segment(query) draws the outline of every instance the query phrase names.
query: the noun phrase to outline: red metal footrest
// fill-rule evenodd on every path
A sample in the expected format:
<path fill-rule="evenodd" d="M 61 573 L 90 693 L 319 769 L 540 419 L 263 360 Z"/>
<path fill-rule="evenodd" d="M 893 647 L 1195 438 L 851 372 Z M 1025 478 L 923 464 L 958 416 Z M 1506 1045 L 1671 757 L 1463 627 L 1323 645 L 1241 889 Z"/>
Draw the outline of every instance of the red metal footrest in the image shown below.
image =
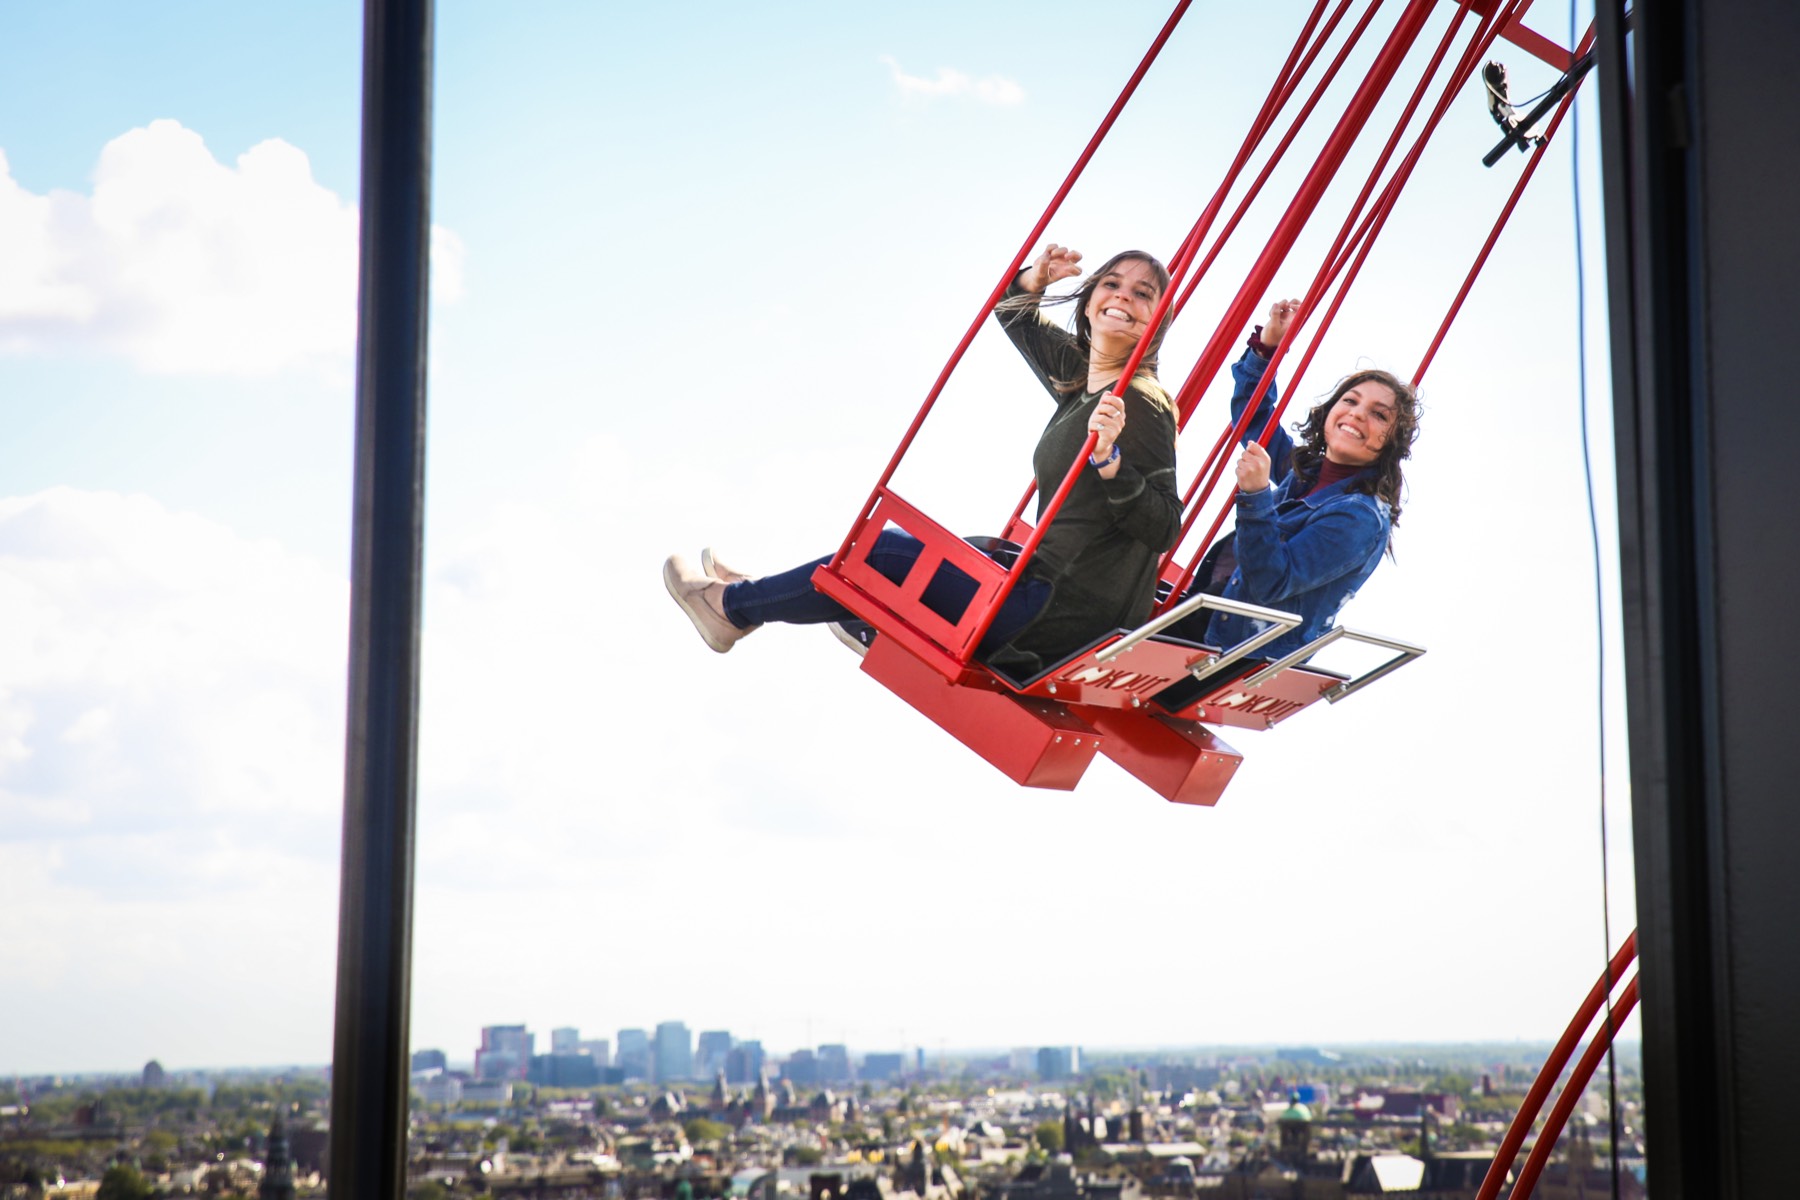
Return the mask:
<path fill-rule="evenodd" d="M 1267 729 L 1320 699 L 1328 691 L 1344 682 L 1346 676 L 1313 668 L 1290 668 L 1255 686 L 1246 686 L 1244 680 L 1260 669 L 1261 664 L 1253 664 L 1251 669 L 1231 672 L 1238 677 L 1209 686 L 1209 690 L 1174 713 L 1180 718 L 1256 730 Z"/>

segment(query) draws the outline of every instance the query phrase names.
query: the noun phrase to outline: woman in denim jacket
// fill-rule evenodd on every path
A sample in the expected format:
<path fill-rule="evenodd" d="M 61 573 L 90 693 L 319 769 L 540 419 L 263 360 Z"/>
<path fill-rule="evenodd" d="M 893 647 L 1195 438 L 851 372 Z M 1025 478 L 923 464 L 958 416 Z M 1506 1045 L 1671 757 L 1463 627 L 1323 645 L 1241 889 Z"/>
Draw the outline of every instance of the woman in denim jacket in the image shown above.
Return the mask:
<path fill-rule="evenodd" d="M 1296 428 L 1298 443 L 1277 426 L 1266 450 L 1256 442 L 1278 398 L 1273 379 L 1247 430 L 1237 469 L 1236 565 L 1222 593 L 1225 597 L 1297 613 L 1302 623 L 1262 649 L 1270 659 L 1286 655 L 1331 629 L 1337 614 L 1378 566 L 1398 519 L 1404 480 L 1400 463 L 1409 457 L 1418 426 L 1418 400 L 1412 387 L 1384 370 L 1363 370 L 1341 379 Z M 1271 307 L 1267 324 L 1253 331 L 1245 353 L 1234 366 L 1233 419 L 1239 418 L 1298 307 L 1297 300 L 1280 300 Z M 1268 627 L 1262 622 L 1217 612 L 1209 624 L 1206 640 L 1215 645 L 1232 646 Z"/>

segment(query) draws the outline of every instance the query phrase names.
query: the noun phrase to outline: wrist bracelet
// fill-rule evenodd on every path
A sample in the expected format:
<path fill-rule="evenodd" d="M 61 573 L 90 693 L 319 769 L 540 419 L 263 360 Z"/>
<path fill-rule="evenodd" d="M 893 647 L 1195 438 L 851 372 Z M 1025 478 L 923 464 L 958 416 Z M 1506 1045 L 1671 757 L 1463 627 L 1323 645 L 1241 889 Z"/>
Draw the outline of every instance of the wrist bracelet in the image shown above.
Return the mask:
<path fill-rule="evenodd" d="M 1105 461 L 1096 460 L 1094 456 L 1090 453 L 1089 460 L 1090 465 L 1096 468 L 1103 468 L 1111 465 L 1119 460 L 1121 456 L 1120 449 L 1116 441 L 1109 456 Z"/>

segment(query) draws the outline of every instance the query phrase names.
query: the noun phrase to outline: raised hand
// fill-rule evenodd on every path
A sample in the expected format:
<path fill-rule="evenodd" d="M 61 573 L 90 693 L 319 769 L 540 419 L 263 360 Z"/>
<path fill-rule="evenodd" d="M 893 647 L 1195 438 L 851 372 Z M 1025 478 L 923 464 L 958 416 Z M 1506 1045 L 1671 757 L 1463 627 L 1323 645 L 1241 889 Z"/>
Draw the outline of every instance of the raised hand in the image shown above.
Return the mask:
<path fill-rule="evenodd" d="M 1297 299 L 1279 299 L 1272 304 L 1260 337 L 1264 345 L 1271 347 L 1277 346 L 1284 337 L 1291 319 L 1299 312 L 1301 302 Z"/>
<path fill-rule="evenodd" d="M 1019 280 L 1020 286 L 1031 292 L 1042 293 L 1050 286 L 1063 279 L 1079 276 L 1081 271 L 1078 265 L 1082 257 L 1078 251 L 1051 243 L 1034 261 L 1020 273 Z"/>
<path fill-rule="evenodd" d="M 1239 491 L 1247 493 L 1258 492 L 1267 488 L 1270 482 L 1271 460 L 1265 448 L 1255 441 L 1249 441 L 1244 447 L 1236 466 L 1236 477 Z"/>

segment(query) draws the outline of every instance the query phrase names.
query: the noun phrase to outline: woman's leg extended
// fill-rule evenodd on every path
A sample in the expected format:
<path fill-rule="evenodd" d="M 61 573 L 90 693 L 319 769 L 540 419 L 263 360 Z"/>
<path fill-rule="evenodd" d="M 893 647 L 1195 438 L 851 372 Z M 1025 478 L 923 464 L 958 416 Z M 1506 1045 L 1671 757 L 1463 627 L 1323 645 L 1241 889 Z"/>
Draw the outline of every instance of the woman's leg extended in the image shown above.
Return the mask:
<path fill-rule="evenodd" d="M 811 581 L 816 568 L 830 561 L 829 555 L 780 573 L 729 585 L 722 596 L 725 615 L 738 629 L 771 622 L 805 624 L 843 620 L 853 615 L 838 602 L 816 590 Z M 903 581 L 920 554 L 923 544 L 909 535 L 891 530 L 882 532 L 867 559 L 879 573 L 896 583 Z"/>

